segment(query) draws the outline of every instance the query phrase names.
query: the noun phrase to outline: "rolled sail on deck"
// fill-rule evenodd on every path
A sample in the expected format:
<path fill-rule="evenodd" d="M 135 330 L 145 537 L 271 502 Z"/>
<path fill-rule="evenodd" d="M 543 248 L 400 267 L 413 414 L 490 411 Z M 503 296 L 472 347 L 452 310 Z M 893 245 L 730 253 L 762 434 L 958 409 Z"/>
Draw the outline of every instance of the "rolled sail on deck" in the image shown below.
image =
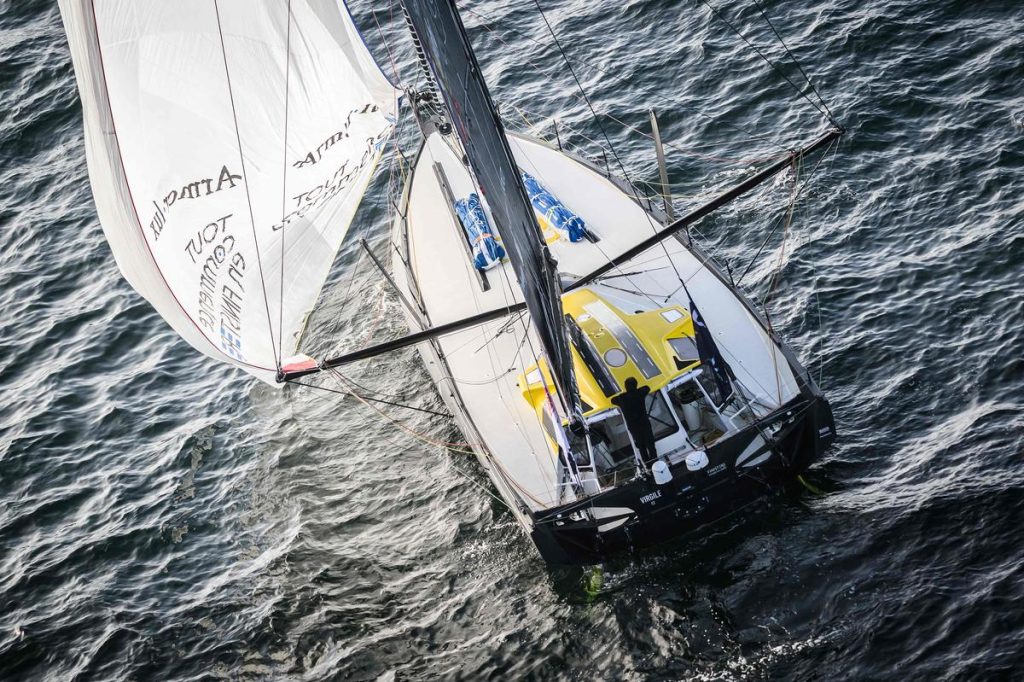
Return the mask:
<path fill-rule="evenodd" d="M 338 0 L 295 0 L 271 4 L 246 0 L 59 0 L 83 103 L 86 149 L 93 192 L 104 232 L 123 275 L 191 345 L 213 358 L 234 364 L 272 385 L 279 365 L 295 354 L 299 335 L 320 291 L 394 124 L 398 96 L 367 50 L 353 22 Z"/>

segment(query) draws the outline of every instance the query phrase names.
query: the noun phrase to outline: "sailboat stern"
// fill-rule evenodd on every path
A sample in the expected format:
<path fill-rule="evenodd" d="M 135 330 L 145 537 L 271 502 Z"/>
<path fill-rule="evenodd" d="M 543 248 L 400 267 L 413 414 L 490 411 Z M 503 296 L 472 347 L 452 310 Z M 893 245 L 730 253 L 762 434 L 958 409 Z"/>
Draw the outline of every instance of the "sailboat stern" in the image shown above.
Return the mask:
<path fill-rule="evenodd" d="M 647 471 L 632 480 L 585 499 L 533 514 L 531 537 L 544 559 L 553 564 L 585 565 L 603 562 L 615 555 L 632 552 L 675 539 L 698 537 L 702 530 L 731 517 L 754 509 L 780 496 L 802 471 L 816 461 L 835 436 L 830 407 L 822 396 L 798 398 L 744 430 L 703 450 L 706 459 L 687 458 L 676 462 L 658 460 L 665 464 L 659 476 Z"/>

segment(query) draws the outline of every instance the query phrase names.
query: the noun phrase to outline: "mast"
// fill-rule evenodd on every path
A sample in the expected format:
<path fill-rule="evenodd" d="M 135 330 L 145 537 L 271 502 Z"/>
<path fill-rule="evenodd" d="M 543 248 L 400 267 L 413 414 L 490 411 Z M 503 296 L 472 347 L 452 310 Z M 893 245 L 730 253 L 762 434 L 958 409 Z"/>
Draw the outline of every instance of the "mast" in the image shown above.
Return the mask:
<path fill-rule="evenodd" d="M 544 241 L 500 121 L 463 24 L 453 0 L 403 0 L 403 5 L 444 101 L 455 132 L 461 141 L 477 186 L 488 205 L 520 286 L 559 397 L 568 416 L 574 419 L 582 416 L 567 333 L 564 323 L 557 267 Z"/>

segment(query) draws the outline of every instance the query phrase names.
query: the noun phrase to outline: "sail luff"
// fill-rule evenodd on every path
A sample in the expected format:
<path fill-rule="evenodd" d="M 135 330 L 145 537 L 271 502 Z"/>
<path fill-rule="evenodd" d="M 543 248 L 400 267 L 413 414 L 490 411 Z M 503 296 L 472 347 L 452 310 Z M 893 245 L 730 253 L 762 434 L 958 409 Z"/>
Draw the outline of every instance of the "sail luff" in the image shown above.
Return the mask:
<path fill-rule="evenodd" d="M 117 263 L 129 282 L 187 342 L 209 356 L 238 366 L 273 385 L 281 357 L 295 353 L 302 326 L 317 298 L 394 125 L 399 95 L 370 55 L 350 16 L 336 0 L 292 0 L 288 3 L 251 3 L 246 0 L 180 0 L 172 4 L 155 0 L 59 0 L 83 103 L 87 159 L 98 216 Z"/>
<path fill-rule="evenodd" d="M 455 4 L 450 0 L 403 0 L 403 4 L 443 97 L 454 129 L 466 153 L 472 175 L 489 208 L 518 281 L 563 407 L 571 417 L 581 414 L 569 343 L 563 317 L 557 269 L 545 243 L 485 81 Z"/>

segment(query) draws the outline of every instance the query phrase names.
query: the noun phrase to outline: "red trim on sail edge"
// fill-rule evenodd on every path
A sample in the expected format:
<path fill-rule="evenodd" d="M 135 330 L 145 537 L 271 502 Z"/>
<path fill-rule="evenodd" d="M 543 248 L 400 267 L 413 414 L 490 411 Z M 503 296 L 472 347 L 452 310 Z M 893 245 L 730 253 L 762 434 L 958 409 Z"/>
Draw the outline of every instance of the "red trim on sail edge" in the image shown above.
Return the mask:
<path fill-rule="evenodd" d="M 319 365 L 317 361 L 309 357 L 299 356 L 295 358 L 288 358 L 288 360 L 296 360 L 282 366 L 281 371 L 284 373 L 308 370 L 317 368 Z"/>

